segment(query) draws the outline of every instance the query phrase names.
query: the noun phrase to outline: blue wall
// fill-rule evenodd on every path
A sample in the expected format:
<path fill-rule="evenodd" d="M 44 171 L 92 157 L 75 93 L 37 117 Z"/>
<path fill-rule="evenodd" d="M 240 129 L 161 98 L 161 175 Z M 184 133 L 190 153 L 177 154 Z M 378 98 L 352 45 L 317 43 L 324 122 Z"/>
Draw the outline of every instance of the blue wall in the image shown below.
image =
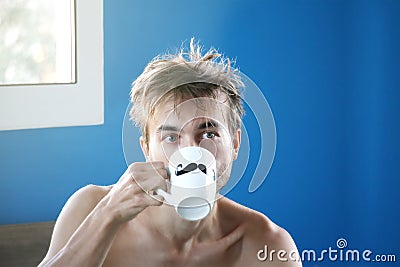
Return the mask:
<path fill-rule="evenodd" d="M 109 0 L 104 2 L 105 124 L 100 126 L 59 128 L 0 132 L 1 183 L 0 200 L 0 224 L 55 220 L 66 199 L 77 189 L 89 183 L 102 184 L 113 184 L 126 169 L 121 143 L 122 122 L 127 104 L 130 84 L 152 57 L 169 49 L 173 50 L 185 40 L 195 37 L 206 47 L 214 46 L 230 57 L 236 57 L 239 69 L 252 78 L 264 92 L 274 114 L 277 130 L 277 149 L 274 164 L 265 183 L 255 193 L 247 193 L 249 179 L 244 178 L 229 194 L 232 199 L 262 212 L 291 233 L 300 249 L 325 249 L 336 246 L 336 240 L 341 237 L 346 238 L 351 248 L 370 249 L 377 253 L 395 253 L 400 261 L 399 202 L 399 176 L 400 96 L 400 1 L 265 1 L 200 1 L 193 3 L 186 1 L 135 1 Z M 324 266 L 343 266 L 344 264 L 326 262 Z M 249 115 L 245 120 L 252 123 Z M 312 262 L 304 266 L 315 266 Z"/>

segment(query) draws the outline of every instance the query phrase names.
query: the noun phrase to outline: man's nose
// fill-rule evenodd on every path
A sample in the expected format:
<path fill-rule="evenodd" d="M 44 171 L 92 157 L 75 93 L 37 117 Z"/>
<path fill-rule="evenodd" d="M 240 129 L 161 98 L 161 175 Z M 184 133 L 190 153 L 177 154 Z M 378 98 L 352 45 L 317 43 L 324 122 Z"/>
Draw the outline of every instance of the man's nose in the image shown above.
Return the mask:
<path fill-rule="evenodd" d="M 181 148 L 189 146 L 199 146 L 199 144 L 195 137 L 191 136 L 187 136 L 183 138 L 182 139 L 180 145 Z"/>

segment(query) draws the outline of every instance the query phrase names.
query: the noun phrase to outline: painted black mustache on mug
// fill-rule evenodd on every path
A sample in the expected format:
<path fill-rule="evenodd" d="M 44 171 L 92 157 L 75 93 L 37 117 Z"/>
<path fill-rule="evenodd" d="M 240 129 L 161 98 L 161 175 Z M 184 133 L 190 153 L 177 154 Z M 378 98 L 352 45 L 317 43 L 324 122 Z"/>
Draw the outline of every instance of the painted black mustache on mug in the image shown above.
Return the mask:
<path fill-rule="evenodd" d="M 177 170 L 175 172 L 176 176 L 179 176 L 193 171 L 197 169 L 198 169 L 205 174 L 207 174 L 207 169 L 205 165 L 203 164 L 189 163 L 187 166 L 182 169 L 178 170 L 180 168 L 182 168 L 182 164 L 180 164 L 177 166 Z"/>

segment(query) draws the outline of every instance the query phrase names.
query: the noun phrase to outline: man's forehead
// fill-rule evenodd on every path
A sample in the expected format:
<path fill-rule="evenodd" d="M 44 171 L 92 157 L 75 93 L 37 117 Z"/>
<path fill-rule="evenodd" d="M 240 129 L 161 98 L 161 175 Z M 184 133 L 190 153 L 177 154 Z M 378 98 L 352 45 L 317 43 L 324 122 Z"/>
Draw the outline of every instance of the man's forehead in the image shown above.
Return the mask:
<path fill-rule="evenodd" d="M 166 122 L 167 123 L 163 124 L 156 125 L 156 133 L 161 133 L 166 131 L 170 131 L 175 132 L 181 131 L 189 125 L 196 130 L 203 130 L 213 128 L 218 128 L 216 129 L 224 128 L 224 126 L 222 125 L 217 121 L 210 118 L 201 117 L 199 118 L 194 118 L 190 121 L 183 125 L 179 125 L 179 126 L 175 123 L 174 122 L 170 123 Z"/>
<path fill-rule="evenodd" d="M 173 100 L 167 101 L 159 105 L 155 110 L 153 118 L 153 123 L 160 125 L 168 125 L 192 123 L 207 121 L 213 122 L 217 125 L 227 123 L 229 109 L 228 105 L 220 100 L 212 98 L 200 97 L 202 98 L 193 98 L 177 103 Z"/>

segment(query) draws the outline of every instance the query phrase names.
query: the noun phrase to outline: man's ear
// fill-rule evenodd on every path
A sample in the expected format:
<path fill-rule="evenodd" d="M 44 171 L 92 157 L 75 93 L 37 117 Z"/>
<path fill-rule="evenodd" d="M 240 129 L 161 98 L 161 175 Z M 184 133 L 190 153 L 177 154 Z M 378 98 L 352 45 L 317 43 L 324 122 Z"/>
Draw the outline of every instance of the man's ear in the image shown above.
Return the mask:
<path fill-rule="evenodd" d="M 144 137 L 142 135 L 140 138 L 140 145 L 144 156 L 145 156 L 147 162 L 149 159 L 149 150 L 148 143 Z"/>
<path fill-rule="evenodd" d="M 240 146 L 241 142 L 241 129 L 237 129 L 235 133 L 233 135 L 233 160 L 235 160 L 237 159 Z"/>

